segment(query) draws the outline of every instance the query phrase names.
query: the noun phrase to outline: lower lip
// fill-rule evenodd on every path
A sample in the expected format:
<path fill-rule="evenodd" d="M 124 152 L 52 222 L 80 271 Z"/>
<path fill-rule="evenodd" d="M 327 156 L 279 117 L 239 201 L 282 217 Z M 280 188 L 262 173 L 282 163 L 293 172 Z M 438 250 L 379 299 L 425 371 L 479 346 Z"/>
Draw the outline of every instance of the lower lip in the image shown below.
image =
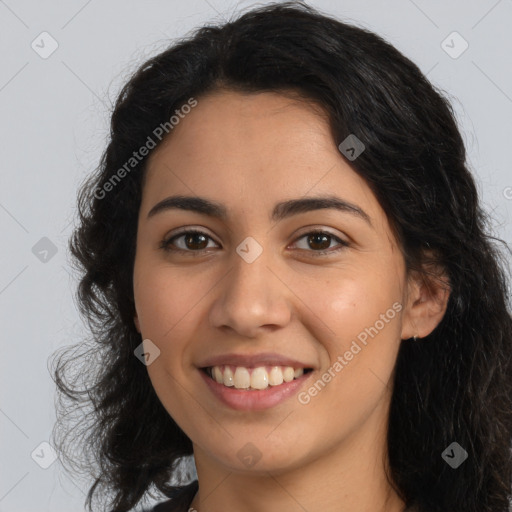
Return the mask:
<path fill-rule="evenodd" d="M 282 384 L 278 386 L 270 386 L 264 390 L 239 390 L 233 387 L 228 387 L 218 383 L 207 375 L 204 371 L 199 370 L 202 377 L 215 396 L 224 404 L 236 410 L 253 411 L 263 410 L 272 407 L 281 403 L 288 398 L 296 394 L 299 388 L 310 376 L 314 372 L 310 372 L 290 382 Z"/>

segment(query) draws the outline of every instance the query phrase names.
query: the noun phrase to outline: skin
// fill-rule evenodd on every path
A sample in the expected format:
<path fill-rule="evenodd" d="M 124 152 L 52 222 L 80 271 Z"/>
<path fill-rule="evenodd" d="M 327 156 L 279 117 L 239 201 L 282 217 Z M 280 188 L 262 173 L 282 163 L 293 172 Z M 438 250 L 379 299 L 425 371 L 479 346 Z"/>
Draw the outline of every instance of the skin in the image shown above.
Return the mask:
<path fill-rule="evenodd" d="M 176 125 L 167 140 L 150 155 L 140 210 L 134 271 L 135 323 L 143 339 L 151 339 L 161 353 L 147 368 L 155 391 L 168 412 L 192 441 L 200 488 L 191 505 L 200 512 L 225 510 L 357 512 L 402 511 L 405 507 L 386 479 L 386 433 L 394 367 L 401 339 L 427 336 L 443 318 L 449 291 L 434 282 L 428 289 L 419 277 L 406 271 L 404 259 L 386 216 L 366 182 L 354 172 L 332 138 L 326 118 L 314 105 L 275 93 L 243 94 L 222 90 L 198 99 L 198 105 Z M 403 307 L 355 356 L 307 405 L 294 396 L 264 411 L 238 411 L 220 403 L 207 387 L 196 366 L 207 357 L 226 353 L 251 354 L 270 351 L 307 362 L 314 370 L 300 391 L 307 390 L 348 350 L 358 334 L 374 324 L 397 302 Z M 282 200 L 333 194 L 363 209 L 372 225 L 356 215 L 331 209 L 311 211 L 275 222 L 268 220 L 274 205 Z M 225 221 L 186 210 L 166 210 L 148 218 L 148 211 L 161 200 L 173 194 L 201 196 L 224 204 L 229 214 Z M 175 238 L 173 246 L 189 253 L 165 252 L 158 244 L 184 226 L 199 229 L 211 238 Z M 250 235 L 264 250 L 254 262 L 248 263 L 235 252 L 238 245 Z M 249 469 L 236 454 L 249 441 L 256 447 L 262 458 Z M 350 244 L 343 248 L 335 238 L 308 242 L 308 234 L 316 227 Z M 325 248 L 332 252 L 315 258 L 314 253 Z"/>

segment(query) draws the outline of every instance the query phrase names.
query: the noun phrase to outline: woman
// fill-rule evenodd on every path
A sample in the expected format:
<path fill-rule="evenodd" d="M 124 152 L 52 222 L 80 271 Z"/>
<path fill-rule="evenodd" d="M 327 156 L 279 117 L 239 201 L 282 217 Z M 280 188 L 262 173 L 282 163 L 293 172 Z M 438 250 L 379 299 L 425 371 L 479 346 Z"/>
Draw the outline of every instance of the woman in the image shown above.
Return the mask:
<path fill-rule="evenodd" d="M 64 428 L 64 413 L 72 407 L 95 407 L 80 424 L 81 443 L 99 466 L 86 504 L 103 495 L 104 510 L 129 511 L 154 487 L 169 498 L 153 511 L 285 510 L 332 511 L 508 511 L 512 473 L 512 340 L 506 276 L 500 254 L 486 234 L 486 219 L 465 160 L 465 149 L 448 103 L 409 60 L 375 34 L 341 23 L 303 4 L 285 3 L 258 8 L 223 26 L 204 28 L 145 63 L 121 91 L 112 116 L 111 138 L 98 171 L 80 191 L 80 223 L 69 245 L 83 273 L 78 296 L 82 313 L 89 319 L 93 338 L 88 350 L 73 358 L 63 353 L 54 374 L 64 402 L 55 442 L 64 453 L 70 432 Z M 178 463 L 193 454 L 198 480 L 180 479 Z M 70 361 L 77 361 L 84 383 L 77 387 L 65 377 Z"/>

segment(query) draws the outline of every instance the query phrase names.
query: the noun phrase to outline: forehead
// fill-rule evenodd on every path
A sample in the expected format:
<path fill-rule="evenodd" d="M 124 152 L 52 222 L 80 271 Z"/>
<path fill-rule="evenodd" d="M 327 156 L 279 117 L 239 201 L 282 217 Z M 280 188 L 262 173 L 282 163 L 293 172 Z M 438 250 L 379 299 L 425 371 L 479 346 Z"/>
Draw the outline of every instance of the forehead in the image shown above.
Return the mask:
<path fill-rule="evenodd" d="M 220 157 L 224 160 L 229 158 L 254 156 L 272 156 L 274 160 L 285 156 L 288 161 L 295 154 L 297 158 L 305 159 L 304 149 L 335 144 L 331 136 L 326 113 L 316 104 L 303 100 L 269 92 L 256 93 L 252 94 L 221 90 L 199 98 L 197 106 L 184 116 L 150 157 L 148 164 L 148 170 L 152 168 L 154 164 L 169 157 L 170 152 L 197 159 L 206 158 L 210 160 Z"/>
<path fill-rule="evenodd" d="M 237 204 L 246 210 L 252 207 L 269 209 L 280 200 L 315 195 L 337 194 L 351 201 L 364 202 L 367 210 L 378 209 L 375 198 L 365 182 L 342 157 L 333 138 L 326 113 L 317 104 L 271 92 L 250 94 L 227 91 L 220 91 L 197 99 L 198 105 L 184 116 L 164 141 L 149 157 L 143 195 L 154 203 L 173 193 L 209 196 L 235 208 Z M 152 205 L 146 204 L 144 209 L 149 210 Z"/>

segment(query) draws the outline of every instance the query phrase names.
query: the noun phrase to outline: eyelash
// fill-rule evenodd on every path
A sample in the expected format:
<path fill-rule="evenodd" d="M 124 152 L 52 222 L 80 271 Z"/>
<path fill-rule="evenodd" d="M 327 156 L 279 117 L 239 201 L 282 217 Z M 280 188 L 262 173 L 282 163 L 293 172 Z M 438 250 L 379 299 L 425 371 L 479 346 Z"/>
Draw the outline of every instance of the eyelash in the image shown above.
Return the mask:
<path fill-rule="evenodd" d="M 206 233 L 196 229 L 191 228 L 186 231 L 176 234 L 169 238 L 162 240 L 158 247 L 166 252 L 175 252 L 195 256 L 201 256 L 207 249 L 195 250 L 189 250 L 170 248 L 173 241 L 186 235 L 193 234 L 201 234 L 213 241 L 213 238 L 206 234 Z M 320 251 L 301 249 L 307 252 L 311 252 L 314 257 L 324 256 L 330 254 L 336 253 L 350 246 L 349 243 L 324 230 L 313 230 L 303 234 L 296 239 L 295 242 L 307 236 L 318 234 L 323 234 L 336 241 L 340 244 L 341 247 L 334 249 L 328 249 Z"/>

